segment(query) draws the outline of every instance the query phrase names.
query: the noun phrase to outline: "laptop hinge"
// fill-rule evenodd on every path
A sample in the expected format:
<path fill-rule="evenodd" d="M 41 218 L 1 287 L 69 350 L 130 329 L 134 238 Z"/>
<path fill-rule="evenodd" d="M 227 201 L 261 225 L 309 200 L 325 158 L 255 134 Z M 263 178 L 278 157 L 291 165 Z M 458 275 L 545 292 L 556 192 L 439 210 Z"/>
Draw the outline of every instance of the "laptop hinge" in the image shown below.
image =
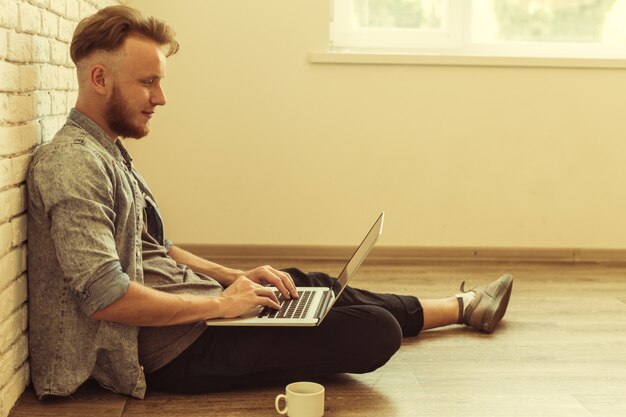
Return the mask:
<path fill-rule="evenodd" d="M 327 291 L 325 292 L 324 293 L 323 298 L 318 306 L 318 308 L 314 316 L 314 318 L 319 319 L 322 315 L 326 311 L 331 300 L 333 295 L 333 291 Z"/>

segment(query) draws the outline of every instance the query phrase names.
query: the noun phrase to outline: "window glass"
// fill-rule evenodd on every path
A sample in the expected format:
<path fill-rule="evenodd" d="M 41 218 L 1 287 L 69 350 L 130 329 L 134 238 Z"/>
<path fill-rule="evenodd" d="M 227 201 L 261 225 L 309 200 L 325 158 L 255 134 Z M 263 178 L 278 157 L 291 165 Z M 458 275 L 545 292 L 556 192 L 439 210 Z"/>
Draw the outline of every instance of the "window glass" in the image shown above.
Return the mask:
<path fill-rule="evenodd" d="M 443 25 L 442 15 L 445 2 L 441 0 L 355 0 L 354 5 L 354 16 L 357 26 L 361 28 L 400 28 L 423 29 L 441 29 Z"/>
<path fill-rule="evenodd" d="M 472 41 L 480 43 L 487 42 L 584 43 L 608 44 L 626 42 L 626 2 L 619 0 L 472 0 Z"/>

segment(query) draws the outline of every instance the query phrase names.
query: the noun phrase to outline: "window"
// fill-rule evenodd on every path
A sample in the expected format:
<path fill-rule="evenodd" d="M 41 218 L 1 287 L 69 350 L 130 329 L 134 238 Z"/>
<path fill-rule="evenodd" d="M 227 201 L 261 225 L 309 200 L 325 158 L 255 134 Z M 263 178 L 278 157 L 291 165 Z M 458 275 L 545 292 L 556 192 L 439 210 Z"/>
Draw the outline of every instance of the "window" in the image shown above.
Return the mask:
<path fill-rule="evenodd" d="M 354 49 L 367 51 L 394 50 L 398 52 L 413 52 L 429 54 L 570 57 L 594 58 L 598 57 L 615 58 L 626 58 L 626 0 L 333 0 L 333 15 L 331 23 L 331 40 L 333 49 L 338 50 Z"/>

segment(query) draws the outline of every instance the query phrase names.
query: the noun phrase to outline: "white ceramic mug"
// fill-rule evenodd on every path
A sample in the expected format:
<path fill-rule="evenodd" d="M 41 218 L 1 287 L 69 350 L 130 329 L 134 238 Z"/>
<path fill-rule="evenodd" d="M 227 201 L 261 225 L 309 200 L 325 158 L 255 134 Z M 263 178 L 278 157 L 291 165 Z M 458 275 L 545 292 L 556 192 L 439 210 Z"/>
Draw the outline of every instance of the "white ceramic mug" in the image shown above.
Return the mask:
<path fill-rule="evenodd" d="M 295 382 L 286 386 L 286 394 L 281 394 L 276 397 L 275 402 L 275 408 L 281 414 L 286 414 L 290 417 L 321 417 L 324 413 L 324 406 L 325 390 L 323 386 L 319 384 L 311 382 Z M 279 406 L 280 401 L 285 399 L 285 406 L 282 410 Z"/>

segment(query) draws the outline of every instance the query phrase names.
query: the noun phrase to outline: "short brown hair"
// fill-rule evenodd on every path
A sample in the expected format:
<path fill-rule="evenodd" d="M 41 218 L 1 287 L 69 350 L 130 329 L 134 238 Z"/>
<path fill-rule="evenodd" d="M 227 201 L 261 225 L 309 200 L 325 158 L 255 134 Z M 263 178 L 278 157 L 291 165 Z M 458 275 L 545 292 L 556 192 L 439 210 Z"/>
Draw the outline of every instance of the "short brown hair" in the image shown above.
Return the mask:
<path fill-rule="evenodd" d="M 95 14 L 80 21 L 74 32 L 70 48 L 71 59 L 76 64 L 81 60 L 97 50 L 112 52 L 118 50 L 129 35 L 134 34 L 144 36 L 160 44 L 170 46 L 165 56 L 170 56 L 178 51 L 179 45 L 175 38 L 175 33 L 172 27 L 164 22 L 153 17 L 144 17 L 138 10 L 125 6 L 112 6 L 101 9 Z"/>

